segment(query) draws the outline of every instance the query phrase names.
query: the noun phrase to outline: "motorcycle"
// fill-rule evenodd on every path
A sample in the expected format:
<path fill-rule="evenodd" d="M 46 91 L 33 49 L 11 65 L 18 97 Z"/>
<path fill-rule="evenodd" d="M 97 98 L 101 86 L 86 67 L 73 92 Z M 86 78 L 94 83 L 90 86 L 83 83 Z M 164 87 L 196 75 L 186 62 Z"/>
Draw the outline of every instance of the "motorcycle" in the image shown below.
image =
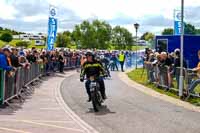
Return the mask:
<path fill-rule="evenodd" d="M 100 90 L 100 86 L 98 82 L 96 81 L 95 76 L 90 76 L 90 78 L 89 78 L 91 82 L 90 85 L 91 98 L 93 107 L 95 112 L 98 112 L 103 102 L 103 98 L 102 98 Z"/>

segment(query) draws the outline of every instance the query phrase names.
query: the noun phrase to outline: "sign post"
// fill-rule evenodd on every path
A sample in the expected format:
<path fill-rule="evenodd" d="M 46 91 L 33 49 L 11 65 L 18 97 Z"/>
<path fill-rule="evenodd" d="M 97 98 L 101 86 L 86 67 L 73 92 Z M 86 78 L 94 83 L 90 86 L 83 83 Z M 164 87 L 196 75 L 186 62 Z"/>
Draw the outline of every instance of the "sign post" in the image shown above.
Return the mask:
<path fill-rule="evenodd" d="M 181 41 L 181 50 L 180 65 L 180 69 L 181 67 L 180 71 L 179 84 L 179 97 L 182 98 L 183 94 L 184 81 L 183 83 L 184 79 L 183 74 L 183 56 L 184 50 L 183 52 L 184 48 L 184 0 L 181 0 L 181 39 L 180 37 Z"/>

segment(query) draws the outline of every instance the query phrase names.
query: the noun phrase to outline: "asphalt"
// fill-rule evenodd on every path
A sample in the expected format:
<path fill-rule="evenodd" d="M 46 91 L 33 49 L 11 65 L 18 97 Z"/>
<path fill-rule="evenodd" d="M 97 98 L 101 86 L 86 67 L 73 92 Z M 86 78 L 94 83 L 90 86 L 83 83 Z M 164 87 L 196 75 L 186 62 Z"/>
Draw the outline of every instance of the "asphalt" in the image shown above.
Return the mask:
<path fill-rule="evenodd" d="M 111 74 L 113 79 L 105 81 L 106 87 L 106 91 L 108 98 L 104 104 L 104 105 L 99 113 L 94 113 L 92 108 L 92 104 L 86 102 L 87 98 L 86 92 L 84 88 L 84 83 L 79 82 L 79 74 L 77 73 L 67 78 L 62 82 L 60 90 L 64 100 L 69 107 L 82 119 L 89 124 L 94 128 L 101 133 L 164 133 L 196 133 L 200 132 L 200 114 L 198 113 L 173 104 L 145 94 L 141 92 L 137 89 L 126 84 L 118 77 L 119 72 L 115 72 Z"/>

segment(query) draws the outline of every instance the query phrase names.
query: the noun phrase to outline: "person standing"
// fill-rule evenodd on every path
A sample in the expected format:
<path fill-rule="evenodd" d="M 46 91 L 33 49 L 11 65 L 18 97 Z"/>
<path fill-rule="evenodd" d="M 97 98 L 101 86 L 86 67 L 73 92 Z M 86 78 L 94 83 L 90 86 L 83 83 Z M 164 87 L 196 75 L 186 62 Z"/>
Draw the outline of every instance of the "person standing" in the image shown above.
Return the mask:
<path fill-rule="evenodd" d="M 118 71 L 117 60 L 117 58 L 115 54 L 113 53 L 111 58 L 110 59 L 110 64 L 109 68 L 111 68 L 111 71 L 114 71 L 116 67 L 117 72 Z"/>
<path fill-rule="evenodd" d="M 19 63 L 19 61 L 18 50 L 16 48 L 12 48 L 12 52 L 10 56 L 11 61 L 11 65 L 16 68 L 23 66 Z"/>
<path fill-rule="evenodd" d="M 58 59 L 59 63 L 59 69 L 60 73 L 64 73 L 63 69 L 64 71 L 64 57 L 63 52 L 60 52 Z"/>
<path fill-rule="evenodd" d="M 197 67 L 193 68 L 192 71 L 195 72 L 196 72 L 198 78 L 197 79 L 192 81 L 189 85 L 188 89 L 190 93 L 194 93 L 195 88 L 200 84 L 200 61 L 199 61 L 197 65 Z M 200 49 L 198 52 L 198 56 L 199 60 L 200 60 Z"/>
<path fill-rule="evenodd" d="M 2 70 L 10 71 L 14 69 L 13 67 L 8 64 L 7 57 L 8 56 L 10 51 L 8 51 L 10 50 L 6 48 L 2 49 L 4 50 L 0 49 L 0 68 L 4 69 Z"/>
<path fill-rule="evenodd" d="M 180 73 L 180 69 L 178 69 L 176 68 L 180 68 L 180 62 L 181 64 L 180 57 L 180 49 L 175 49 L 174 54 L 175 54 L 173 69 L 172 74 L 175 74 L 175 76 L 177 84 L 177 89 L 179 89 L 179 81 Z M 183 61 L 183 67 L 186 68 L 187 68 L 187 64 L 184 58 Z"/>
<path fill-rule="evenodd" d="M 123 70 L 125 59 L 125 55 L 123 51 L 121 51 L 121 53 L 119 55 L 118 59 L 120 63 L 121 67 L 121 71 L 124 72 L 124 68 Z"/>

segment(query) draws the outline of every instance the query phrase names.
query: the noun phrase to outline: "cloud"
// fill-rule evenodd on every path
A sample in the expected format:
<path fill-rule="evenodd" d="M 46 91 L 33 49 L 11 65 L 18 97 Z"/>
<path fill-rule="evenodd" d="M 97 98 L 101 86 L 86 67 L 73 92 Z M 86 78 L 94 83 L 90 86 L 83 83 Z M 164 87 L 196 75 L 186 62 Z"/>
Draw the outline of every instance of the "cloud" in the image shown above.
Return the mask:
<path fill-rule="evenodd" d="M 0 19 L 0 26 L 9 28 L 14 29 L 19 31 L 28 32 L 43 32 L 47 31 L 47 21 L 41 21 L 34 23 L 36 22 L 26 22 L 21 19 L 13 21 L 14 20 L 10 20 Z"/>
<path fill-rule="evenodd" d="M 12 5 L 7 4 L 7 2 L 3 0 L 1 0 L 0 3 L 0 11 L 1 9 L 0 14 L 0 18 L 5 19 L 15 19 L 14 15 L 15 15 L 17 11 L 15 9 Z"/>
<path fill-rule="evenodd" d="M 13 1 L 9 4 L 12 6 L 17 10 L 18 14 L 15 16 L 20 17 L 33 16 L 37 16 L 39 14 L 48 14 L 48 10 L 49 6 L 48 2 L 45 0 L 17 0 Z"/>
<path fill-rule="evenodd" d="M 118 16 L 110 20 L 107 21 L 112 25 L 123 25 L 132 24 L 137 21 L 133 18 L 120 13 Z"/>
<path fill-rule="evenodd" d="M 13 5 L 14 8 L 17 8 L 17 13 L 13 16 L 15 17 L 14 21 L 9 19 L 0 18 L 0 26 L 9 28 L 14 29 L 19 31 L 28 32 L 40 32 L 47 33 L 48 21 L 48 12 L 49 6 L 48 1 L 44 0 L 34 1 L 36 0 L 25 1 L 21 0 L 17 0 L 10 3 L 8 4 Z M 58 32 L 70 29 L 73 29 L 74 26 L 82 21 L 82 19 L 74 13 L 74 11 L 67 9 L 64 7 L 59 7 L 58 10 Z"/>
<path fill-rule="evenodd" d="M 195 6 L 197 7 L 192 6 L 191 7 L 187 7 L 185 10 L 185 21 L 188 23 L 190 23 L 195 26 L 199 28 L 200 28 L 200 16 L 199 12 L 200 10 L 200 6 Z"/>
<path fill-rule="evenodd" d="M 180 8 L 180 1 L 176 0 L 164 0 L 166 1 L 158 0 L 107 0 L 0 0 L 0 26 L 28 32 L 47 32 L 48 14 L 49 4 L 54 4 L 58 9 L 58 19 L 59 31 L 74 29 L 74 25 L 81 23 L 84 19 L 91 21 L 95 19 L 105 20 L 113 26 L 120 25 L 126 28 L 134 34 L 135 34 L 133 24 L 137 22 L 140 23 L 140 34 L 147 31 L 157 33 L 161 32 L 165 28 L 169 27 L 173 27 L 173 10 Z M 185 2 L 185 21 L 190 23 L 200 28 L 200 13 L 199 15 L 200 6 L 195 6 L 200 4 L 200 0 L 189 0 Z"/>
<path fill-rule="evenodd" d="M 173 26 L 173 20 L 166 18 L 163 16 L 150 16 L 152 17 L 147 17 L 142 20 L 141 24 L 144 26 L 161 27 L 169 27 Z"/>

